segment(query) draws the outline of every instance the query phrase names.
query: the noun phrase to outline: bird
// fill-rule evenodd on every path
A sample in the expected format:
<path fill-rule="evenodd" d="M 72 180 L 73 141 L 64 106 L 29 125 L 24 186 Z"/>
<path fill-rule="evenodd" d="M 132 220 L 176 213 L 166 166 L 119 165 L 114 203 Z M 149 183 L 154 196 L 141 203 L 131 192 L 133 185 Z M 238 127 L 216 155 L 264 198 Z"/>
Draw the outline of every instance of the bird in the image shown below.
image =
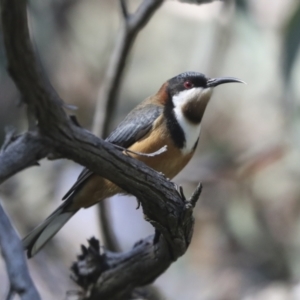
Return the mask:
<path fill-rule="evenodd" d="M 212 95 L 214 88 L 224 83 L 244 83 L 243 81 L 233 77 L 210 78 L 199 72 L 184 72 L 166 81 L 160 88 L 157 93 L 149 97 L 135 107 L 106 139 L 106 141 L 127 150 L 130 155 L 157 171 L 163 173 L 167 178 L 172 179 L 185 167 L 192 157 L 198 144 L 203 116 Z M 104 199 L 120 193 L 126 193 L 122 189 L 112 182 L 84 168 L 75 183 L 63 198 L 64 202 L 43 222 L 30 232 L 23 240 L 23 246 L 27 253 L 28 258 L 34 256 L 63 226 L 79 209 L 89 207 Z M 139 153 L 153 153 L 166 146 L 166 151 L 156 155 L 139 155 Z"/>

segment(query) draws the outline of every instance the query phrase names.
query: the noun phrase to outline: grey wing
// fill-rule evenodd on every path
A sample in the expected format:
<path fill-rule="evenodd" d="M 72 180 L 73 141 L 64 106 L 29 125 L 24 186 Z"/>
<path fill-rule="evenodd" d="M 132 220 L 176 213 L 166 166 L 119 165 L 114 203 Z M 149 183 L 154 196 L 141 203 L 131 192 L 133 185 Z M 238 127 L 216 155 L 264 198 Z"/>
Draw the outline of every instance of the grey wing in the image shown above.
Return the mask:
<path fill-rule="evenodd" d="M 143 137 L 149 132 L 152 127 L 153 123 L 159 116 L 163 110 L 162 106 L 151 104 L 145 105 L 139 105 L 132 111 L 125 118 L 111 134 L 107 137 L 106 141 L 107 141 L 122 147 L 127 148 Z M 143 111 L 147 111 L 147 114 L 143 113 Z"/>
<path fill-rule="evenodd" d="M 151 130 L 153 122 L 156 120 L 163 111 L 163 107 L 158 105 L 150 104 L 143 105 L 141 104 L 128 114 L 126 117 L 111 134 L 107 137 L 106 141 L 119 146 L 126 148 L 130 147 L 134 143 L 142 138 Z M 68 198 L 82 186 L 82 184 L 94 173 L 85 168 L 84 168 L 78 177 L 77 181 L 75 183 L 62 199 L 62 200 L 66 200 Z M 147 114 L 142 114 L 142 110 L 147 111 Z"/>

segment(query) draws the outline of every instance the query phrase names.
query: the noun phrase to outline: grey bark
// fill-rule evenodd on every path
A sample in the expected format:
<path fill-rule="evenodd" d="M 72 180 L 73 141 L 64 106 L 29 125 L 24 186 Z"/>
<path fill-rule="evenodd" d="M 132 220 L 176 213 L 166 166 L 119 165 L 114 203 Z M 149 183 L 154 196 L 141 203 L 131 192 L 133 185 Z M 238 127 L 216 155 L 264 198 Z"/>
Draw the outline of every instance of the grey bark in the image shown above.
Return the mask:
<path fill-rule="evenodd" d="M 10 282 L 10 286 L 8 294 L 6 299 L 8 300 L 12 299 L 17 292 L 22 300 L 39 300 L 40 297 L 33 283 L 29 274 L 23 249 L 22 244 L 19 238 L 4 210 L 0 203 L 0 241 L 1 253 L 6 263 L 6 267 Z"/>

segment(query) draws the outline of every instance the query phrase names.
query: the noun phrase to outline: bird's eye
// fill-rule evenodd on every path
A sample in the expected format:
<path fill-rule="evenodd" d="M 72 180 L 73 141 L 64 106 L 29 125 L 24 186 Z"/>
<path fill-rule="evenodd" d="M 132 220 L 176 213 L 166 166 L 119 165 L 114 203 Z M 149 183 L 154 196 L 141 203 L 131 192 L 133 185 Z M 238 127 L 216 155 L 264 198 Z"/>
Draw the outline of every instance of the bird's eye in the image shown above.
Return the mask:
<path fill-rule="evenodd" d="M 189 82 L 191 81 L 186 81 L 185 83 L 184 81 L 184 86 L 186 89 L 190 89 L 194 86 L 193 83 Z"/>

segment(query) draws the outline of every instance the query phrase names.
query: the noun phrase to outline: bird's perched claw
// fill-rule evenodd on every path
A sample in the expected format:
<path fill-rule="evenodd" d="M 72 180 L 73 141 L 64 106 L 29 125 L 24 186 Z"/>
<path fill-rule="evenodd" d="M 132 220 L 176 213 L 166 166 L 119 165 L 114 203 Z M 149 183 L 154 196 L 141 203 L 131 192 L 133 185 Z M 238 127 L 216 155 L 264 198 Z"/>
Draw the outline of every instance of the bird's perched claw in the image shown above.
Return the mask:
<path fill-rule="evenodd" d="M 139 209 L 141 205 L 141 201 L 137 198 L 136 197 L 137 203 L 136 211 L 137 210 Z"/>
<path fill-rule="evenodd" d="M 186 198 L 184 194 L 183 189 L 181 185 L 178 185 L 174 183 L 175 187 L 175 188 L 180 196 L 183 202 L 186 202 Z"/>

